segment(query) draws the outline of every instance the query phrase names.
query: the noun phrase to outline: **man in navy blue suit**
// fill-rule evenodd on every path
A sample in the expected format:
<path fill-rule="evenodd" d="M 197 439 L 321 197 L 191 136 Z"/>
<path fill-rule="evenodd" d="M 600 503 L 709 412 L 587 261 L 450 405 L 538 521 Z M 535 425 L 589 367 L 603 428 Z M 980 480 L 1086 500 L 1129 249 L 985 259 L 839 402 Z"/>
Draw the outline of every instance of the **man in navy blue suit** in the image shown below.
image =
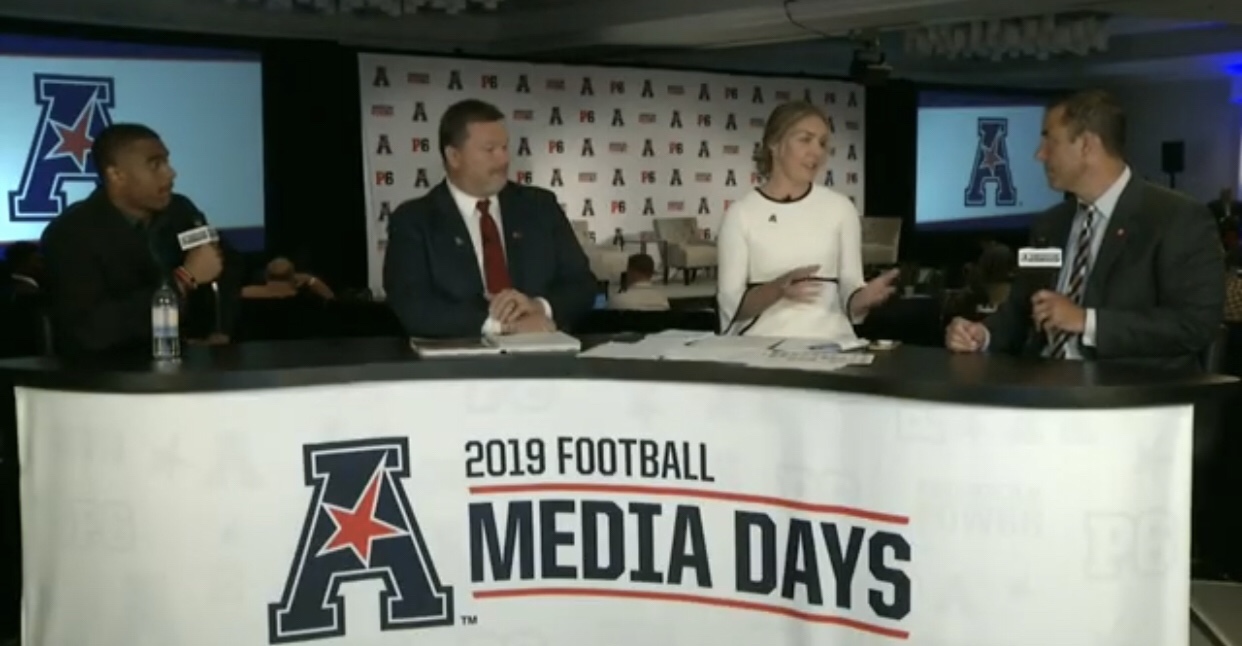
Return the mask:
<path fill-rule="evenodd" d="M 390 216 L 383 276 L 387 299 L 411 338 L 456 338 L 569 330 L 592 308 L 598 288 L 587 259 L 555 195 L 548 190 L 509 183 L 508 139 L 503 113 L 488 103 L 471 99 L 454 104 L 442 116 L 439 128 L 439 148 L 446 167 L 446 179 L 424 196 L 401 204 Z"/>

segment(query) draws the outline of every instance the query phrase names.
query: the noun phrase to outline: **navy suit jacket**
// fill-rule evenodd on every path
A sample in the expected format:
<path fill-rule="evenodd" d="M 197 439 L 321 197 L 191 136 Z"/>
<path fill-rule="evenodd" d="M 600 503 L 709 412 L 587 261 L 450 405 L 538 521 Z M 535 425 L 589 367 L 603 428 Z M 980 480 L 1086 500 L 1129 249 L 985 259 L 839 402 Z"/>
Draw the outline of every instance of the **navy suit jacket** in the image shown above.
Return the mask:
<path fill-rule="evenodd" d="M 390 215 L 383 278 L 387 301 L 411 337 L 432 338 L 466 338 L 479 336 L 488 313 L 484 282 L 466 224 L 446 184 L 441 183 L 422 197 L 403 203 Z M 555 322 L 560 330 L 570 331 L 593 306 L 598 288 L 586 256 L 554 194 L 544 189 L 508 183 L 498 195 L 508 268 L 514 289 L 532 298 L 545 298 L 551 306 Z"/>

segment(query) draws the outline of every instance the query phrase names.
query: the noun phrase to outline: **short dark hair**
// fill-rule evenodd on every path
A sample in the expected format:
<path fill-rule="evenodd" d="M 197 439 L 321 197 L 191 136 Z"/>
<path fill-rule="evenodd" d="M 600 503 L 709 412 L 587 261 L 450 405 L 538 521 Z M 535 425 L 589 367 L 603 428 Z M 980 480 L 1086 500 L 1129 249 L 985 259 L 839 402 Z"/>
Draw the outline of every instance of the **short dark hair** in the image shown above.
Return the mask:
<path fill-rule="evenodd" d="M 1118 158 L 1124 157 L 1126 138 L 1126 117 L 1119 101 L 1107 91 L 1095 89 L 1077 92 L 1057 99 L 1047 107 L 1050 111 L 1056 108 L 1063 108 L 1062 121 L 1067 127 L 1072 138 L 1076 138 L 1086 132 L 1094 133 L 1100 140 L 1106 152 Z"/>
<path fill-rule="evenodd" d="M 439 150 L 442 158 L 446 158 L 446 150 L 450 147 L 458 148 L 462 146 L 467 138 L 469 125 L 476 123 L 490 123 L 501 121 L 505 118 L 502 112 L 492 104 L 476 99 L 466 99 L 451 105 L 443 114 L 440 121 L 438 134 L 439 140 Z"/>
<path fill-rule="evenodd" d="M 106 169 L 116 164 L 118 153 L 126 147 L 138 141 L 151 139 L 160 140 L 159 135 L 152 129 L 145 125 L 132 123 L 116 123 L 106 127 L 95 137 L 91 149 L 91 155 L 101 182 L 106 180 Z"/>
<path fill-rule="evenodd" d="M 654 275 L 655 269 L 654 261 L 651 255 L 645 253 L 631 254 L 627 260 L 627 274 L 632 273 L 648 276 Z"/>

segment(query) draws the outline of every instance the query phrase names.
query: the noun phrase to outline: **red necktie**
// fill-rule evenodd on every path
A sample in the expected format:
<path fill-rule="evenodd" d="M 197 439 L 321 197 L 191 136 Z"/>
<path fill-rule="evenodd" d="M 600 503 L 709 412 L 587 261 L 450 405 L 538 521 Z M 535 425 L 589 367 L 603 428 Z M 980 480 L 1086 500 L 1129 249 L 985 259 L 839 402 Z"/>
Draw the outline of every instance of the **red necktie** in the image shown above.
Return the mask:
<path fill-rule="evenodd" d="M 483 266 L 486 292 L 490 294 L 496 294 L 511 287 L 511 283 L 500 233 L 495 220 L 490 213 L 490 200 L 478 200 L 477 207 L 480 214 L 480 230 L 482 241 Z"/>

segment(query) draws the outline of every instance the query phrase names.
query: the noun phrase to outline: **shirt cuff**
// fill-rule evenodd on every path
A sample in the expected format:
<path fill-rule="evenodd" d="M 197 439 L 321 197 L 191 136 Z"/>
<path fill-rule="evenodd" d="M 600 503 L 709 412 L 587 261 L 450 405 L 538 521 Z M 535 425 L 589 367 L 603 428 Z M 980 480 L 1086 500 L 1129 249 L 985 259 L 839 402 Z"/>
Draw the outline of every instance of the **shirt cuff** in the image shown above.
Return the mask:
<path fill-rule="evenodd" d="M 498 336 L 503 334 L 503 326 L 495 319 L 489 316 L 485 321 L 482 327 L 481 332 L 482 336 Z"/>
<path fill-rule="evenodd" d="M 1085 318 L 1084 331 L 1081 338 L 1082 345 L 1089 347 L 1095 347 L 1096 343 L 1096 310 L 1092 308 L 1086 310 Z"/>
<path fill-rule="evenodd" d="M 536 300 L 541 304 L 544 312 L 545 317 L 550 320 L 553 320 L 553 311 L 551 305 L 545 298 L 539 297 Z"/>
<path fill-rule="evenodd" d="M 856 315 L 852 314 L 852 302 L 855 296 L 861 291 L 862 287 L 860 286 L 851 291 L 845 300 L 844 304 L 845 314 L 848 320 L 854 325 L 858 325 L 864 322 L 868 315 L 869 311 Z"/>
<path fill-rule="evenodd" d="M 990 344 L 991 339 L 990 334 L 990 330 L 984 326 L 984 339 L 978 352 L 985 353 L 988 351 Z"/>

